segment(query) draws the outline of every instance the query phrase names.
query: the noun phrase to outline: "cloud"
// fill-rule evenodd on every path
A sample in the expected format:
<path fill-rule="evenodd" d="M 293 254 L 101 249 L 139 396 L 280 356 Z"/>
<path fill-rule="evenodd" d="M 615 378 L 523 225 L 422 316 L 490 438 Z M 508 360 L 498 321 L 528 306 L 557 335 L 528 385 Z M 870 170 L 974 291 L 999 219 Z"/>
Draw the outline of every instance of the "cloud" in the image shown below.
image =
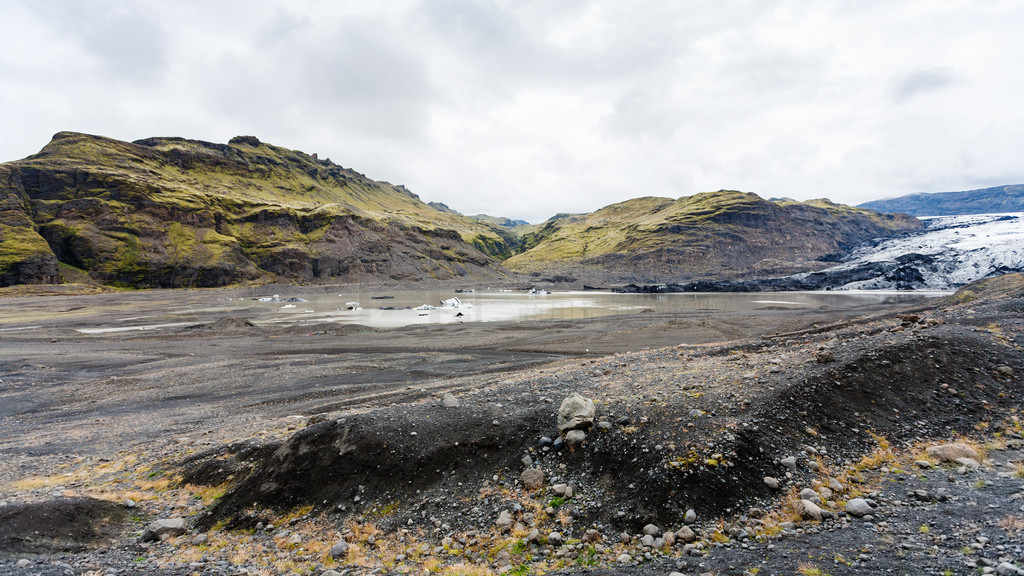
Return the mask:
<path fill-rule="evenodd" d="M 850 203 L 907 192 L 951 189 L 1019 177 L 1014 143 L 1024 140 L 1024 114 L 1015 97 L 1024 91 L 1016 55 L 1024 52 L 1024 3 L 899 0 L 882 4 L 847 1 L 811 4 L 779 0 L 728 0 L 722 3 L 505 0 L 396 0 L 389 3 L 243 0 L 154 2 L 0 0 L 0 120 L 5 128 L 0 159 L 15 159 L 36 152 L 56 130 L 81 130 L 126 139 L 166 134 L 220 142 L 247 133 L 277 145 L 314 152 L 375 178 L 405 184 L 421 196 L 469 213 L 484 212 L 537 221 L 559 212 L 587 211 L 637 195 L 682 196 L 706 190 L 737 187 L 767 196 L 823 197 Z"/>
<path fill-rule="evenodd" d="M 960 82 L 959 76 L 949 69 L 939 68 L 925 68 L 902 72 L 892 79 L 889 91 L 890 99 L 896 103 L 903 103 L 911 100 L 920 95 L 940 91 L 956 85 Z"/>

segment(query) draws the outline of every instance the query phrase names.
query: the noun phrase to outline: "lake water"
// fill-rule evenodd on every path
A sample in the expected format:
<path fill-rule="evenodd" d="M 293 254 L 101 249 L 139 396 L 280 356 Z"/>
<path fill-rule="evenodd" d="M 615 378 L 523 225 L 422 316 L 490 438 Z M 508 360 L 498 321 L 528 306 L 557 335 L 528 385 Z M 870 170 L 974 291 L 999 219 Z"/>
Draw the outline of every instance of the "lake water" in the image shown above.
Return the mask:
<path fill-rule="evenodd" d="M 683 312 L 730 313 L 762 310 L 847 309 L 870 305 L 907 303 L 950 294 L 946 292 L 891 292 L 869 291 L 750 293 L 619 294 L 607 292 L 560 292 L 544 295 L 533 295 L 520 291 L 481 291 L 457 294 L 449 290 L 385 291 L 377 293 L 353 292 L 328 295 L 308 295 L 298 291 L 279 295 L 283 300 L 299 296 L 309 302 L 259 302 L 248 298 L 235 302 L 249 306 L 258 306 L 265 310 L 256 321 L 263 323 L 307 323 L 330 322 L 358 324 L 375 327 L 395 327 L 419 324 L 584 319 L 610 315 L 638 313 L 646 311 L 678 313 Z M 442 299 L 458 298 L 465 306 L 458 308 L 414 309 L 423 305 L 440 306 Z"/>

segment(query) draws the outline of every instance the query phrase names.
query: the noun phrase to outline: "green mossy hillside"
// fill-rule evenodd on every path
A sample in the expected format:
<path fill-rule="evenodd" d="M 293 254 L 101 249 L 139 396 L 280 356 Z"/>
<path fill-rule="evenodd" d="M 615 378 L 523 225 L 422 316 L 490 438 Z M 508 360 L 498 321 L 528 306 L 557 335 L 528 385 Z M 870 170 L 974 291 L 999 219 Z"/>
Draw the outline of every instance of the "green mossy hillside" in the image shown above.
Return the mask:
<path fill-rule="evenodd" d="M 922 223 L 906 216 L 880 214 L 823 200 L 804 202 L 765 200 L 752 193 L 724 190 L 677 198 L 642 197 L 618 203 L 586 215 L 561 215 L 522 236 L 522 252 L 504 262 L 510 270 L 528 273 L 562 273 L 619 280 L 661 281 L 711 277 L 723 278 L 790 273 L 806 270 L 861 242 L 920 229 Z"/>
<path fill-rule="evenodd" d="M 0 246 L 0 274 L 5 284 L 58 281 L 57 261 L 88 272 L 90 277 L 105 284 L 139 287 L 176 286 L 213 286 L 259 280 L 344 281 L 505 277 L 506 273 L 495 259 L 510 256 L 519 240 L 507 229 L 429 206 L 402 186 L 372 180 L 359 173 L 310 154 L 269 145 L 251 136 L 235 137 L 227 145 L 177 138 L 149 138 L 132 143 L 96 136 L 61 131 L 36 155 L 0 166 L 1 225 L 6 227 Z M 54 274 L 42 274 L 23 263 L 48 255 Z"/>

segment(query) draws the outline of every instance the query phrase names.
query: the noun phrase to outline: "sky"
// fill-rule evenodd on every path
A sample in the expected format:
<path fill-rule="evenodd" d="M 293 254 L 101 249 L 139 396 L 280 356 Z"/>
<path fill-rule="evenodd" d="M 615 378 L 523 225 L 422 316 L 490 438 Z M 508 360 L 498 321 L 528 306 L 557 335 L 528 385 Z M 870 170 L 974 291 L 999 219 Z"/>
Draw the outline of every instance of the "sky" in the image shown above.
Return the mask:
<path fill-rule="evenodd" d="M 658 1 L 442 0 L 336 1 L 192 0 L 156 1 L 0 0 L 0 161 L 16 160 L 39 151 L 57 131 L 77 131 L 126 140 L 168 135 L 223 143 L 237 135 L 253 135 L 269 143 L 314 154 L 377 179 L 404 185 L 425 200 L 442 202 L 465 214 L 485 213 L 538 222 L 560 212 L 586 212 L 637 196 L 677 197 L 722 189 L 744 190 L 766 197 L 825 198 L 848 204 L 911 193 L 953 191 L 1024 182 L 1024 3 L 1017 0 L 672 0 Z"/>

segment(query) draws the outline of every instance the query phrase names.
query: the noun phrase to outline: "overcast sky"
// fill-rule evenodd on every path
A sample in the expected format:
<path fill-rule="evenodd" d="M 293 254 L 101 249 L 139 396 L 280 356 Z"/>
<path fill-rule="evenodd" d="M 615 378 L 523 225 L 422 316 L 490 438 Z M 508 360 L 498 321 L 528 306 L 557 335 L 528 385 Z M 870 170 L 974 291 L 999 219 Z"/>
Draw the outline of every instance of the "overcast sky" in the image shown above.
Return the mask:
<path fill-rule="evenodd" d="M 266 142 L 319 155 L 378 179 L 405 185 L 426 200 L 444 202 L 467 215 L 482 212 L 539 222 L 558 212 L 583 212 L 632 197 L 651 195 L 676 197 L 725 188 L 800 199 L 824 197 L 850 204 L 908 193 L 972 189 L 1024 181 L 1024 2 L 1014 0 L 686 1 L 322 1 L 0 1 L 0 162 L 35 154 L 59 130 L 73 130 L 127 140 L 171 135 L 224 143 L 234 135 L 254 135 Z"/>

